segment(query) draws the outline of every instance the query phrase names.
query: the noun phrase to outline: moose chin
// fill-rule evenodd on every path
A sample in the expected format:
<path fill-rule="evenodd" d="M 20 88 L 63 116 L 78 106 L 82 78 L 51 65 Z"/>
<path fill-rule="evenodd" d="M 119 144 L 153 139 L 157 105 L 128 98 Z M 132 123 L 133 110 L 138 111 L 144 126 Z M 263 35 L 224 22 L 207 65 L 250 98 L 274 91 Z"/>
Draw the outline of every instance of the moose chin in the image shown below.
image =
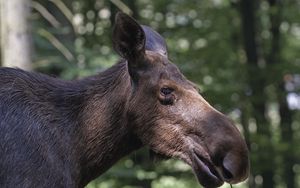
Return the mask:
<path fill-rule="evenodd" d="M 200 184 L 208 188 L 221 186 L 225 182 L 233 184 L 243 181 L 248 177 L 249 169 L 249 162 L 247 146 L 240 133 L 232 121 L 212 107 L 199 93 L 195 84 L 185 78 L 176 66 L 169 60 L 165 41 L 160 35 L 149 27 L 138 24 L 134 19 L 123 13 L 117 13 L 113 33 L 113 45 L 116 52 L 121 56 L 121 60 L 114 66 L 96 75 L 77 80 L 67 81 L 45 75 L 12 68 L 0 68 L 0 187 L 4 188 L 19 187 L 56 187 L 83 187 L 98 176 L 102 174 L 121 158 L 142 147 L 147 146 L 156 154 L 180 159 L 191 166 Z"/>

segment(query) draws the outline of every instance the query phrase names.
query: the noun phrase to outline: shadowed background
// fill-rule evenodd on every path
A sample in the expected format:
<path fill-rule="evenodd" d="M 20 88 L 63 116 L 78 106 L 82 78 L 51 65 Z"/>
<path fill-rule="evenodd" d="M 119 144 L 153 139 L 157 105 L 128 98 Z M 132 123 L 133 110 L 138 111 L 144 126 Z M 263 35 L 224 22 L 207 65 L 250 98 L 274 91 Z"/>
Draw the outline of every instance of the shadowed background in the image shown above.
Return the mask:
<path fill-rule="evenodd" d="M 176 64 L 188 78 L 198 84 L 204 97 L 216 108 L 230 116 L 244 135 L 251 153 L 251 176 L 248 181 L 233 187 L 270 188 L 295 188 L 300 187 L 300 56 L 300 0 L 189 0 L 161 0 L 157 1 L 145 0 L 33 0 L 0 0 L 1 24 L 1 66 L 11 66 L 45 73 L 67 79 L 78 78 L 94 74 L 114 64 L 118 57 L 112 48 L 111 35 L 115 12 L 121 10 L 133 16 L 142 24 L 150 26 L 164 36 L 167 41 L 170 59 Z M 190 168 L 181 161 L 171 160 L 161 162 L 150 159 L 148 150 L 145 148 L 123 159 L 105 174 L 86 187 L 90 188 L 193 188 L 199 186 Z"/>

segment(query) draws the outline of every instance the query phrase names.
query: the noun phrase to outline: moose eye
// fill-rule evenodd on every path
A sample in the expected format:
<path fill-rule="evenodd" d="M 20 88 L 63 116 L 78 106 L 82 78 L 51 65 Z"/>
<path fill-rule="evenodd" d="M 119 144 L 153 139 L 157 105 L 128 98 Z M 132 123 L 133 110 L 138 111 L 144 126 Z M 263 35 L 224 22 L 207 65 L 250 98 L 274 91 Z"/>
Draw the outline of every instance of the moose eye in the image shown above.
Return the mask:
<path fill-rule="evenodd" d="M 160 91 L 162 95 L 166 96 L 171 94 L 174 90 L 175 89 L 164 87 L 163 88 L 162 87 Z"/>
<path fill-rule="evenodd" d="M 160 89 L 160 94 L 159 99 L 161 103 L 161 104 L 166 105 L 171 105 L 173 104 L 175 99 L 175 95 L 174 94 L 173 95 L 174 89 L 166 87 L 164 87 Z"/>

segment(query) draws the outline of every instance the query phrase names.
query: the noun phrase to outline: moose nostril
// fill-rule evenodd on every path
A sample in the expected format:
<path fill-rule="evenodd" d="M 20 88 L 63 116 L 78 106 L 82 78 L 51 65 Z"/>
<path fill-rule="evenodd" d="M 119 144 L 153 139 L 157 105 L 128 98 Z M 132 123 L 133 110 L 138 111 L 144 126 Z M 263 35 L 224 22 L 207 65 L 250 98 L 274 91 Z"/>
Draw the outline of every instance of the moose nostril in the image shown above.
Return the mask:
<path fill-rule="evenodd" d="M 230 180 L 234 178 L 232 173 L 225 167 L 223 166 L 222 170 L 222 174 L 223 176 L 226 180 Z"/>
<path fill-rule="evenodd" d="M 248 177 L 249 173 L 249 162 L 248 157 L 247 155 L 239 154 L 238 154 L 234 152 L 229 152 L 231 153 L 227 153 L 222 162 L 222 174 L 224 178 L 225 181 L 229 183 L 236 183 L 240 182 L 244 180 Z"/>
<path fill-rule="evenodd" d="M 226 155 L 223 161 L 222 169 L 224 178 L 227 180 L 233 180 L 235 178 L 236 172 L 237 168 L 236 170 L 236 164 L 233 163 L 235 162 L 233 161 L 237 162 L 231 154 L 230 153 Z"/>

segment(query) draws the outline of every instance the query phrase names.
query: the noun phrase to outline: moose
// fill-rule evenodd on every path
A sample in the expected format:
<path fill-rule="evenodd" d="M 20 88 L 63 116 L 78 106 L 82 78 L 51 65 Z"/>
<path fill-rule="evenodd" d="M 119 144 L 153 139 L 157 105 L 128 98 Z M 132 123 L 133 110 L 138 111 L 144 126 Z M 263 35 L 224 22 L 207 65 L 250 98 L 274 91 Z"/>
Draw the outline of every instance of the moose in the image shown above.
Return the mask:
<path fill-rule="evenodd" d="M 121 56 L 121 60 L 110 68 L 96 75 L 76 80 L 63 80 L 38 73 L 28 72 L 15 68 L 0 68 L 0 188 L 7 188 L 59 187 L 74 188 L 84 187 L 91 181 L 102 174 L 121 158 L 136 150 L 146 146 L 157 155 L 179 159 L 190 165 L 199 183 L 206 187 L 219 187 L 225 182 L 233 184 L 243 181 L 249 176 L 249 163 L 248 150 L 245 142 L 240 133 L 231 120 L 211 106 L 199 93 L 197 86 L 183 76 L 177 67 L 169 60 L 165 41 L 158 33 L 149 27 L 138 24 L 133 18 L 123 13 L 117 13 L 112 36 L 113 46 L 116 52 Z"/>

